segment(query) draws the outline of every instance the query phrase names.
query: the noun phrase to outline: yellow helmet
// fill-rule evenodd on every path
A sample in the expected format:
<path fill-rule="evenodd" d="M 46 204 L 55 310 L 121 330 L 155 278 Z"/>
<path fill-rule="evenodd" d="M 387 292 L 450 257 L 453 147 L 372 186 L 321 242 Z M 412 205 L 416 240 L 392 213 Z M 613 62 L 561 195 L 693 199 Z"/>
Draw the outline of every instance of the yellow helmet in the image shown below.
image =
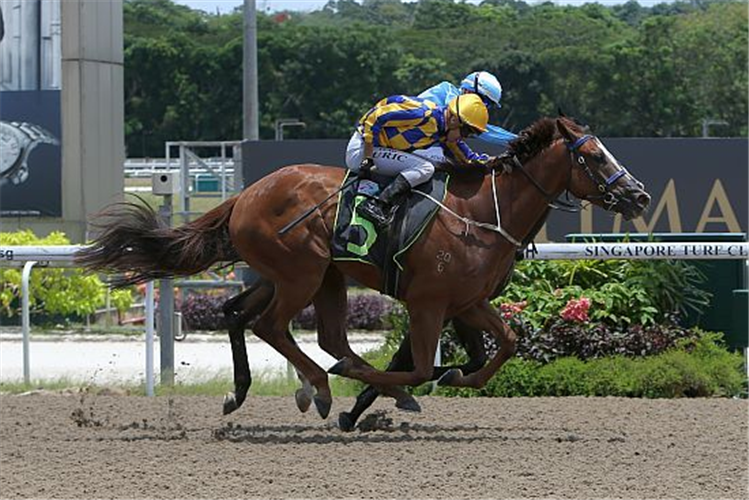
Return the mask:
<path fill-rule="evenodd" d="M 473 93 L 468 94 L 463 94 L 451 100 L 448 104 L 449 110 L 458 117 L 461 124 L 466 124 L 481 132 L 486 132 L 489 116 L 487 108 L 479 95 Z"/>

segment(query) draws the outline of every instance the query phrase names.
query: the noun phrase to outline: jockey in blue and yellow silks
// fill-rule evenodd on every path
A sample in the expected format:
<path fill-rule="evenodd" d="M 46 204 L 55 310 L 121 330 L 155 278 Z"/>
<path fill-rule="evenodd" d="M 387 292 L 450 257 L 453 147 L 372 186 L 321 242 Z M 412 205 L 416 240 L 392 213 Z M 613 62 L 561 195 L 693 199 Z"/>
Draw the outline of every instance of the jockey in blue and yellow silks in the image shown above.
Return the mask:
<path fill-rule="evenodd" d="M 373 166 L 382 175 L 395 177 L 394 181 L 384 189 L 377 200 L 367 200 L 359 206 L 359 212 L 379 226 L 387 224 L 391 218 L 395 202 L 413 187 L 429 180 L 435 171 L 435 165 L 452 159 L 460 164 L 484 166 L 491 158 L 487 155 L 473 152 L 463 139 L 487 131 L 488 111 L 480 97 L 475 94 L 466 94 L 455 97 L 445 106 L 438 106 L 434 102 L 413 97 L 398 95 L 381 100 L 359 120 L 356 131 L 349 142 L 346 153 L 346 165 L 365 177 Z"/>
<path fill-rule="evenodd" d="M 449 82 L 442 82 L 420 93 L 417 97 L 430 101 L 439 106 L 443 106 L 459 95 L 467 93 L 474 93 L 480 96 L 489 109 L 501 107 L 502 87 L 497 78 L 489 72 L 479 71 L 467 75 L 461 83 L 459 89 Z M 498 126 L 489 124 L 486 131 L 475 138 L 487 143 L 505 146 L 518 136 Z"/>

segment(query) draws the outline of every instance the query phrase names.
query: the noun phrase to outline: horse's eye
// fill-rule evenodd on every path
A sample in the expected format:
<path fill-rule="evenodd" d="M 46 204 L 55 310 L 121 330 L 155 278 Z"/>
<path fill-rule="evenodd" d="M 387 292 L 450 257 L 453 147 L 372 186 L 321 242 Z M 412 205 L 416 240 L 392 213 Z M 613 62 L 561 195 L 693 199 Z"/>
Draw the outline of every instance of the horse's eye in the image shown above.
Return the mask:
<path fill-rule="evenodd" d="M 602 153 L 595 153 L 592 155 L 594 160 L 599 164 L 601 164 L 601 165 L 606 163 L 606 158 L 604 154 Z"/>

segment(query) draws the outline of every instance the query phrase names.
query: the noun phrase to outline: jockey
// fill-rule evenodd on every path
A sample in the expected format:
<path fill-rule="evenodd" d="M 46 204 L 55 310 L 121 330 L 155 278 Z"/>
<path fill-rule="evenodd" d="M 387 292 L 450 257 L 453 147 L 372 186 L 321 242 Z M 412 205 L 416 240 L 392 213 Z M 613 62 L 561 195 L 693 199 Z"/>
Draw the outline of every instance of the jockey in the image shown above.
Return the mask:
<path fill-rule="evenodd" d="M 358 211 L 380 228 L 389 222 L 399 199 L 414 187 L 429 180 L 435 171 L 435 165 L 452 159 L 463 165 L 485 165 L 491 158 L 487 155 L 473 152 L 463 139 L 487 131 L 488 111 L 482 99 L 477 94 L 465 94 L 454 97 L 446 106 L 439 106 L 432 101 L 400 95 L 391 96 L 380 101 L 361 118 L 346 150 L 346 163 L 349 169 L 355 171 L 363 178 L 368 178 L 374 166 L 380 175 L 396 177 L 380 194 L 377 200 L 368 199 L 359 205 Z"/>
<path fill-rule="evenodd" d="M 443 106 L 453 98 L 461 94 L 472 93 L 479 95 L 490 110 L 501 107 L 502 86 L 496 77 L 489 72 L 479 71 L 467 75 L 460 84 L 460 89 L 456 88 L 452 83 L 445 81 L 422 92 L 418 97 L 433 102 L 439 106 Z M 487 131 L 476 137 L 481 141 L 502 146 L 506 146 L 509 142 L 518 136 L 498 126 L 492 125 L 487 125 Z"/>

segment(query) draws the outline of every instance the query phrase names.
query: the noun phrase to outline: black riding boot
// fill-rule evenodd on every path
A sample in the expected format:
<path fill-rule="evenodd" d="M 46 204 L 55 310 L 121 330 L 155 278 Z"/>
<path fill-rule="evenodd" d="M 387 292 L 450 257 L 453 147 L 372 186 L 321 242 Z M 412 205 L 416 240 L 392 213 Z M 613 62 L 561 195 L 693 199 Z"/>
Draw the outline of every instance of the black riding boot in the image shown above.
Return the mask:
<path fill-rule="evenodd" d="M 381 229 L 385 226 L 390 223 L 399 199 L 410 191 L 411 187 L 407 180 L 401 175 L 398 175 L 380 194 L 377 200 L 372 199 L 368 199 L 361 203 L 358 208 L 359 213 L 366 218 L 374 223 L 377 228 Z"/>

